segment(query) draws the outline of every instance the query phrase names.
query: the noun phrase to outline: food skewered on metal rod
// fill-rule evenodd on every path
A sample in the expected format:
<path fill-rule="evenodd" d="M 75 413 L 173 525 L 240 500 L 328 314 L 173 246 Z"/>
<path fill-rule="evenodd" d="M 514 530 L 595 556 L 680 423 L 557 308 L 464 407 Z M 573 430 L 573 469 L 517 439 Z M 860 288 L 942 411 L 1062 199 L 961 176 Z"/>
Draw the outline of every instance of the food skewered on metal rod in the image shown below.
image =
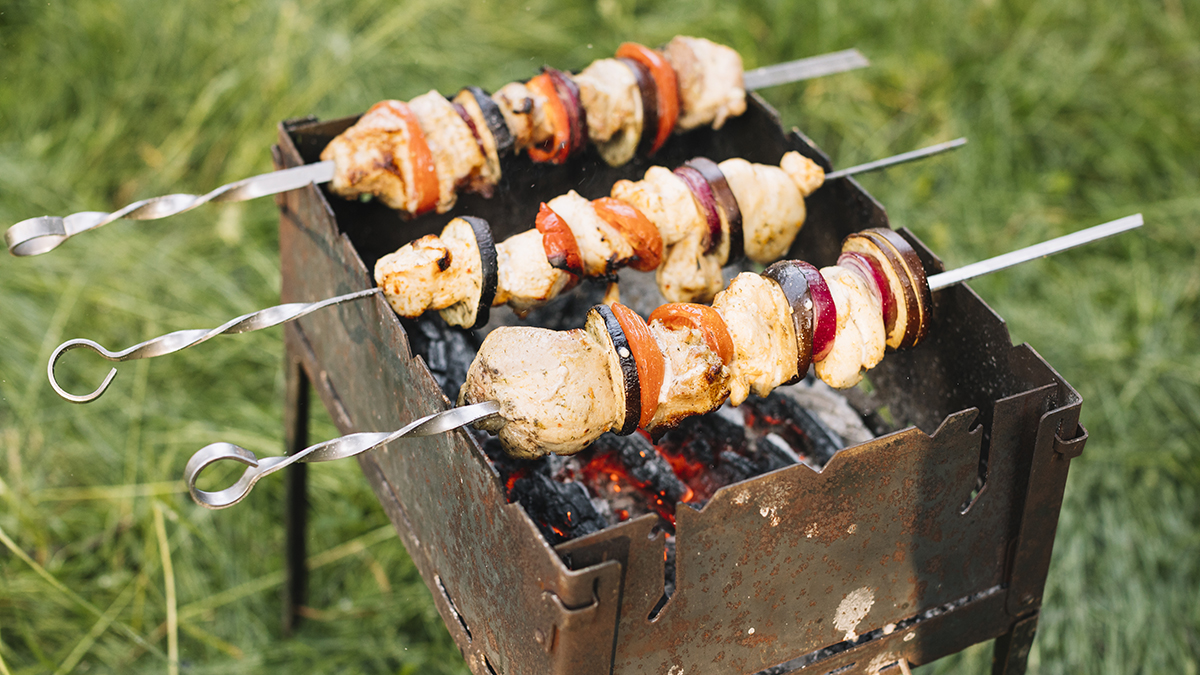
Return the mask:
<path fill-rule="evenodd" d="M 433 90 L 408 102 L 382 101 L 327 147 L 321 162 L 244 179 L 202 195 L 175 194 L 141 200 L 112 213 L 83 211 L 66 217 L 44 216 L 20 221 L 5 232 L 6 246 L 15 257 L 45 254 L 73 236 L 120 219 L 151 220 L 181 213 L 209 202 L 242 201 L 296 189 L 312 183 L 332 182 L 331 190 L 350 198 L 369 193 L 405 214 L 416 215 L 435 209 L 442 213 L 453 206 L 458 189 L 490 195 L 501 176 L 500 158 L 525 150 L 533 160 L 560 164 L 592 142 L 608 164 L 622 165 L 638 150 L 652 155 L 671 134 L 707 124 L 719 129 L 727 118 L 744 112 L 746 91 L 865 67 L 870 63 L 855 49 L 769 66 L 743 73 L 740 57 L 734 50 L 702 39 L 678 36 L 660 51 L 632 43 L 621 44 L 614 59 L 598 59 L 576 76 L 549 68 L 527 82 L 507 84 L 492 96 L 477 87 L 465 87 L 451 101 Z"/>
<path fill-rule="evenodd" d="M 529 430 L 528 420 L 509 419 L 515 406 L 523 405 L 514 399 L 538 384 L 526 376 L 507 391 L 512 397 L 499 397 L 483 401 L 471 401 L 472 377 L 469 373 L 457 408 L 428 416 L 394 433 L 354 434 L 318 444 L 288 458 L 268 458 L 260 461 L 249 451 L 228 443 L 210 444 L 196 453 L 186 467 L 185 480 L 195 501 L 208 508 L 224 508 L 240 501 L 260 477 L 278 469 L 282 461 L 321 461 L 359 454 L 407 434 L 431 432 L 434 427 L 444 432 L 474 422 L 481 428 L 500 431 L 507 450 L 517 456 L 536 456 L 550 449 L 567 453 L 577 451 L 610 427 L 578 433 L 573 441 L 553 447 L 545 439 L 505 438 L 503 430 L 515 424 Z M 560 332 L 537 328 L 518 329 L 553 335 L 573 334 L 568 340 L 592 340 L 598 357 L 607 364 L 614 383 L 614 398 L 625 398 L 609 406 L 614 431 L 628 433 L 657 419 L 656 414 L 640 404 L 655 397 L 643 396 L 647 371 L 639 357 L 646 355 L 648 343 L 636 334 L 647 326 L 629 309 L 599 305 L 589 313 L 589 328 Z M 783 298 L 790 320 L 779 321 L 775 333 L 795 342 L 775 341 L 775 352 L 784 352 L 785 359 L 778 359 L 778 353 L 768 356 L 780 362 L 792 358 L 791 368 L 775 375 L 779 385 L 795 374 L 805 360 L 816 360 L 817 350 L 826 351 L 825 360 L 839 347 L 836 342 L 843 327 L 860 319 L 862 307 L 835 306 L 834 336 L 824 335 L 822 309 L 810 302 L 817 294 L 813 285 L 804 286 L 799 280 L 818 282 L 800 261 L 782 261 L 760 276 L 747 273 L 735 281 L 757 277 L 759 281 L 745 281 L 746 286 L 767 288 Z M 930 293 L 966 280 L 1139 227 L 1144 223 L 1140 213 L 925 279 L 922 268 L 919 275 Z M 886 287 L 903 290 L 905 285 L 898 277 L 903 273 L 911 284 L 917 271 L 909 265 L 916 258 L 901 250 L 896 257 L 883 248 L 904 240 L 871 230 L 848 237 L 842 260 L 845 264 L 819 271 L 818 278 L 830 277 L 834 285 L 841 285 L 844 277 L 853 275 L 853 284 L 870 286 L 870 280 L 881 276 L 865 268 L 857 256 L 878 262 L 890 261 L 900 266 L 881 271 Z M 745 348 L 746 327 L 755 325 L 747 304 L 741 310 L 746 320 L 732 327 L 730 344 L 722 345 L 723 339 L 707 328 L 714 327 L 703 316 L 695 321 L 667 305 L 651 315 L 650 324 L 662 330 L 689 333 L 683 340 L 692 342 L 691 355 L 706 351 L 725 368 L 751 351 Z M 199 475 L 204 468 L 221 459 L 232 459 L 249 466 L 235 486 L 212 494 L 196 487 Z M 928 305 L 922 305 L 920 288 L 892 300 L 907 311 L 914 306 L 907 304 L 916 296 L 916 311 L 927 313 L 921 317 L 893 315 L 889 338 L 895 328 L 903 343 L 927 321 Z M 489 348 L 486 340 L 471 368 L 473 372 Z M 522 358 L 536 359 L 545 352 L 533 356 L 527 344 Z M 867 303 L 883 315 L 881 304 Z M 664 355 L 668 359 L 680 361 L 677 357 Z M 871 254 L 872 244 L 880 247 Z M 670 384 L 659 380 L 661 388 Z M 822 339 L 834 344 L 821 344 Z"/>
<path fill-rule="evenodd" d="M 686 271 L 697 257 L 707 274 L 698 287 L 665 268 L 659 276 L 670 299 L 679 301 L 708 300 L 723 283 L 720 267 L 735 260 L 745 248 L 743 235 L 752 242 L 751 259 L 769 263 L 787 249 L 804 221 L 804 196 L 824 183 L 820 166 L 792 152 L 783 165 L 793 167 L 794 180 L 782 168 L 729 159 L 730 170 L 746 175 L 734 184 L 742 193 L 760 191 L 764 173 L 786 183 L 795 180 L 804 190 L 793 186 L 791 203 L 778 195 L 769 200 L 756 199 L 743 218 L 738 201 L 717 164 L 697 157 L 673 173 L 660 167 L 651 168 L 646 181 L 621 181 L 614 190 L 634 202 L 656 201 L 665 181 L 676 184 L 674 209 L 652 211 L 653 224 L 635 207 L 607 197 L 590 202 L 572 192 L 549 203 L 563 202 L 564 219 L 544 205 L 537 228 L 496 245 L 487 222 L 473 217 L 455 218 L 439 237 L 427 236 L 386 257 L 376 266 L 377 288 L 326 300 L 323 306 L 382 292 L 398 314 L 415 319 L 427 309 L 438 309 L 452 326 L 478 326 L 487 322 L 489 306 L 508 303 L 519 313 L 548 301 L 577 282 L 578 276 L 610 275 L 626 263 L 644 272 L 674 261 Z M 222 334 L 248 332 L 291 320 L 319 308 L 296 303 L 238 317 L 215 329 L 181 330 L 114 352 L 88 339 L 67 340 L 52 353 L 47 369 L 51 385 L 61 398 L 85 404 L 101 396 L 117 373 L 113 368 L 94 391 L 77 396 L 61 388 L 53 372 L 59 359 L 70 350 L 86 348 L 113 362 L 167 355 Z M 840 177 L 876 170 L 937 154 L 966 144 L 962 138 L 835 172 Z M 600 230 L 577 238 L 571 227 L 600 226 Z M 676 212 L 691 206 L 688 217 Z M 600 223 L 600 218 L 610 221 L 610 230 Z M 663 239 L 674 246 L 664 252 Z M 591 215 L 581 224 L 576 218 Z M 751 227 L 743 233 L 743 222 Z"/>

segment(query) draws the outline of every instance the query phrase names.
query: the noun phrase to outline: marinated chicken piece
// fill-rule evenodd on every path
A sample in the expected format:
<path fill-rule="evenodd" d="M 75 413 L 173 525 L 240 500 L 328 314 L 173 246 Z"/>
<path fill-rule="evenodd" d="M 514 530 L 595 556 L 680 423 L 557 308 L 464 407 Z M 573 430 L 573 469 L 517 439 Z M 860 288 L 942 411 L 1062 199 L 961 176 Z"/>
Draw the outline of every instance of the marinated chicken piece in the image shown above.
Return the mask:
<path fill-rule="evenodd" d="M 588 137 L 594 142 L 603 159 L 611 166 L 621 166 L 633 158 L 641 136 L 643 124 L 643 106 L 636 78 L 628 66 L 614 59 L 601 59 L 594 62 L 573 78 L 580 90 L 580 98 L 586 113 Z"/>
<path fill-rule="evenodd" d="M 464 316 L 475 316 L 483 285 L 482 263 L 478 246 L 471 224 L 457 217 L 446 226 L 440 236 L 427 235 L 379 259 L 375 266 L 374 274 L 377 285 L 383 289 L 385 298 L 397 314 L 414 319 L 429 310 L 441 310 L 443 317 L 452 325 L 464 325 Z"/>
<path fill-rule="evenodd" d="M 489 127 L 485 116 L 475 96 L 469 91 L 464 89 L 455 96 L 454 101 L 463 108 L 474 124 L 474 131 L 483 147 L 485 164 L 477 173 L 469 178 L 468 188 L 471 192 L 478 193 L 490 198 L 494 188 L 501 178 L 501 168 L 496 140 Z"/>
<path fill-rule="evenodd" d="M 333 139 L 320 154 L 321 161 L 334 161 L 336 171 L 329 187 L 334 193 L 347 198 L 354 198 L 362 194 L 373 194 L 391 208 L 413 214 L 419 206 L 413 188 L 413 165 L 409 149 L 408 129 L 405 121 L 385 105 L 377 105 L 363 115 L 357 123 Z"/>
<path fill-rule="evenodd" d="M 694 231 L 687 238 L 673 245 L 664 247 L 662 262 L 656 272 L 656 281 L 662 295 L 670 302 L 692 302 L 709 303 L 724 286 L 719 250 L 711 254 L 705 254 L 704 232 Z M 723 249 L 728 257 L 728 245 Z"/>
<path fill-rule="evenodd" d="M 729 395 L 730 370 L 723 363 L 720 357 L 709 347 L 700 331 L 689 327 L 669 328 L 657 321 L 649 325 L 649 329 L 664 357 L 664 376 L 654 417 L 645 428 L 651 434 L 673 428 L 686 417 L 706 413 L 718 408 Z"/>
<path fill-rule="evenodd" d="M 447 99 L 442 96 L 434 89 L 411 100 L 408 105 L 417 118 L 434 159 L 438 178 L 438 195 L 437 211 L 442 214 L 452 208 L 456 201 L 458 189 L 485 168 L 486 159 L 470 128 Z"/>
<path fill-rule="evenodd" d="M 745 256 L 753 261 L 764 264 L 783 258 L 791 246 L 806 217 L 804 197 L 790 175 L 778 166 L 753 164 L 743 159 L 734 158 L 718 164 L 737 201 L 742 217 Z"/>
<path fill-rule="evenodd" d="M 660 166 L 651 166 L 640 181 L 619 180 L 613 187 L 610 193 L 612 197 L 631 205 L 641 211 L 660 232 L 664 247 L 677 243 L 705 227 L 705 221 L 688 186 L 670 170 Z"/>
<path fill-rule="evenodd" d="M 862 347 L 860 363 L 864 370 L 875 367 L 883 358 L 885 351 L 886 331 L 884 325 L 881 303 L 877 296 L 869 290 L 863 278 L 856 273 L 839 266 L 822 268 L 821 273 L 830 287 L 836 284 L 843 287 L 844 293 L 848 301 L 850 319 L 856 326 L 862 339 Z"/>
<path fill-rule="evenodd" d="M 626 238 L 597 214 L 590 201 L 572 190 L 551 200 L 547 205 L 566 223 L 574 235 L 580 249 L 585 273 L 589 276 L 599 276 L 610 273 L 633 256 L 633 250 Z"/>
<path fill-rule="evenodd" d="M 572 281 L 572 275 L 551 266 L 547 260 L 541 232 L 532 229 L 513 236 L 497 245 L 498 269 L 498 283 L 493 305 L 509 304 L 518 316 L 523 316 L 530 310 L 544 304 L 565 290 Z"/>
<path fill-rule="evenodd" d="M 523 83 L 515 82 L 505 85 L 493 95 L 493 100 L 497 103 L 514 139 L 514 146 L 517 150 L 540 144 L 554 135 L 544 111 L 545 99 L 527 88 Z"/>
<path fill-rule="evenodd" d="M 712 128 L 720 130 L 727 118 L 744 114 L 746 107 L 742 60 L 735 50 L 701 38 L 677 36 L 665 47 L 664 56 L 676 71 L 681 101 L 680 115 L 676 124 L 676 130 L 684 131 L 711 123 Z"/>
<path fill-rule="evenodd" d="M 818 377 L 831 386 L 837 388 L 847 388 L 856 385 L 860 381 L 865 370 L 877 365 L 882 358 L 885 350 L 885 333 L 880 305 L 856 274 L 840 266 L 831 266 L 819 270 L 827 283 L 837 311 L 837 326 L 832 349 L 825 359 L 815 363 L 815 371 Z"/>
<path fill-rule="evenodd" d="M 535 458 L 549 453 L 574 454 L 624 419 L 624 400 L 616 395 L 606 345 L 584 329 L 560 331 L 529 327 L 501 327 L 492 331 L 483 342 L 460 391 L 458 404 L 463 405 L 492 400 L 502 403 L 499 415 L 476 423 L 477 427 L 497 434 L 510 455 L 521 458 Z"/>
<path fill-rule="evenodd" d="M 778 284 L 758 274 L 743 272 L 732 281 L 728 288 L 717 295 L 712 306 L 720 312 L 726 323 L 735 348 L 735 356 L 731 363 L 730 400 L 733 405 L 740 405 L 750 393 L 763 397 L 775 388 L 797 376 L 798 359 L 796 334 L 789 304 Z"/>
<path fill-rule="evenodd" d="M 822 167 L 812 160 L 794 151 L 785 154 L 780 163 L 781 169 L 788 174 L 803 196 L 807 197 L 824 184 L 825 173 Z"/>

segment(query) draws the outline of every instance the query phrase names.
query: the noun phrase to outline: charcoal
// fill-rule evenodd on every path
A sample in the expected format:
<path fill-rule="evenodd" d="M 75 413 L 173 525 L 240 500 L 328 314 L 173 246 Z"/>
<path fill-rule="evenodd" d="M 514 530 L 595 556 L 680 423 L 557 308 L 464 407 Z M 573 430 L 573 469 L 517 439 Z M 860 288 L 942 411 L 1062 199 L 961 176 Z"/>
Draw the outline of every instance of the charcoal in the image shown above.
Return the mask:
<path fill-rule="evenodd" d="M 814 414 L 801 406 L 791 398 L 778 393 L 773 393 L 765 398 L 750 397 L 743 405 L 747 425 L 760 434 L 764 435 L 774 433 L 791 447 L 800 460 L 809 460 L 818 466 L 823 466 L 838 451 L 844 447 L 842 440 Z M 759 442 L 755 447 L 761 451 L 774 452 L 776 448 L 766 446 Z"/>
<path fill-rule="evenodd" d="M 690 461 L 704 464 L 710 467 L 715 466 L 722 451 L 743 448 L 745 444 L 745 428 L 740 426 L 720 415 L 711 414 L 687 418 L 679 426 L 665 434 L 658 442 L 658 447 L 665 452 L 682 455 Z"/>
<path fill-rule="evenodd" d="M 687 496 L 688 488 L 672 470 L 669 464 L 644 437 L 637 433 L 627 436 L 618 436 L 607 432 L 594 445 L 597 453 L 608 451 L 613 452 L 627 471 L 630 479 L 641 488 L 653 493 L 662 499 L 668 505 L 673 505 Z"/>
<path fill-rule="evenodd" d="M 779 435 L 772 432 L 758 438 L 755 444 L 757 459 L 756 464 L 764 473 L 796 464 L 802 461 L 790 444 Z"/>
<path fill-rule="evenodd" d="M 481 342 L 474 333 L 447 325 L 437 313 L 429 312 L 419 320 L 401 319 L 413 353 L 422 357 L 441 390 L 452 402 L 457 400 L 459 391 L 466 378 L 467 370 L 477 354 Z"/>
<path fill-rule="evenodd" d="M 598 531 L 607 526 L 607 521 L 595 508 L 587 491 L 582 484 L 574 482 L 559 482 L 540 471 L 532 471 L 515 480 L 512 495 L 520 503 L 544 536 L 552 545 Z"/>

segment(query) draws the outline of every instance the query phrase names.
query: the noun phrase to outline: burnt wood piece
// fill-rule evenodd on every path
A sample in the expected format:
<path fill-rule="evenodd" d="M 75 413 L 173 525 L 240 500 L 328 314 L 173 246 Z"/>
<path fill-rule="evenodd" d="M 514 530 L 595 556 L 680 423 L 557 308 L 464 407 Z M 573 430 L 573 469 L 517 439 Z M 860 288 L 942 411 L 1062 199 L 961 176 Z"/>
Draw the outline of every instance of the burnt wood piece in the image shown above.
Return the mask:
<path fill-rule="evenodd" d="M 869 375 L 878 400 L 905 429 L 838 452 L 820 474 L 801 464 L 722 488 L 702 509 L 677 509 L 675 591 L 664 604 L 666 535 L 649 514 L 551 548 L 519 505 L 507 503 L 503 484 L 468 431 L 402 441 L 360 457 L 360 464 L 433 595 L 435 603 L 474 673 L 665 672 L 702 668 L 710 673 L 783 672 L 872 672 L 905 660 L 916 666 L 998 635 L 1018 645 L 1039 605 L 1068 461 L 1082 449 L 1078 394 L 1028 346 L 1012 346 L 1004 323 L 964 284 L 936 293 L 930 337 L 915 349 L 892 354 Z M 641 177 L 646 161 L 612 170 L 589 153 L 566 168 L 535 167 L 520 157 L 505 163 L 505 180 L 491 202 L 468 195 L 452 213 L 404 222 L 382 206 L 329 198 L 315 186 L 287 194 L 280 202 L 284 301 L 311 301 L 372 286 L 370 269 L 380 256 L 464 213 L 489 219 L 500 239 L 531 227 L 538 203 L 573 188 L 589 198 L 602 196 L 616 179 Z M 421 415 L 450 406 L 420 357 L 413 354 L 400 323 L 380 298 L 373 298 L 304 317 L 285 333 L 342 432 L 391 430 Z M 701 130 L 672 138 L 654 160 L 671 168 L 696 155 L 773 162 L 793 147 L 829 168 L 825 157 L 798 132 L 785 133 L 773 111 L 752 94 L 747 112 L 718 132 Z M 832 181 L 808 199 L 809 218 L 790 254 L 820 266 L 835 263 L 842 237 L 859 229 L 888 226 L 884 211 L 852 178 Z M 314 160 L 327 141 L 355 120 L 282 125 L 279 157 L 288 166 Z M 912 234 L 902 230 L 932 274 L 941 264 Z M 1008 673 L 1024 665 L 1006 658 Z"/>

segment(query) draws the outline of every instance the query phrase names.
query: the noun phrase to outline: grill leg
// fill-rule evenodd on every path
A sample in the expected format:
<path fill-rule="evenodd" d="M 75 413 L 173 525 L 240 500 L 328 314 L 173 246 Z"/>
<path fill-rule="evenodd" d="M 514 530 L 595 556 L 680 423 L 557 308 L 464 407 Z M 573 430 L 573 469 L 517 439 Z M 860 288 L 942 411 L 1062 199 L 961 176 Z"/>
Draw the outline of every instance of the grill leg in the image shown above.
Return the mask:
<path fill-rule="evenodd" d="M 298 462 L 285 469 L 285 582 L 283 592 L 282 631 L 285 637 L 292 635 L 301 620 L 300 609 L 305 603 L 307 594 L 306 533 L 308 504 L 307 493 L 307 464 Z M 285 452 L 290 455 L 304 449 L 308 444 L 309 403 L 310 383 L 299 357 L 289 351 L 285 356 L 286 386 L 284 418 Z"/>
<path fill-rule="evenodd" d="M 1035 613 L 1016 622 L 1012 627 L 1009 632 L 996 638 L 994 645 L 993 666 L 992 675 L 1023 675 L 1026 671 L 1028 658 L 1036 632 L 1039 613 Z"/>

